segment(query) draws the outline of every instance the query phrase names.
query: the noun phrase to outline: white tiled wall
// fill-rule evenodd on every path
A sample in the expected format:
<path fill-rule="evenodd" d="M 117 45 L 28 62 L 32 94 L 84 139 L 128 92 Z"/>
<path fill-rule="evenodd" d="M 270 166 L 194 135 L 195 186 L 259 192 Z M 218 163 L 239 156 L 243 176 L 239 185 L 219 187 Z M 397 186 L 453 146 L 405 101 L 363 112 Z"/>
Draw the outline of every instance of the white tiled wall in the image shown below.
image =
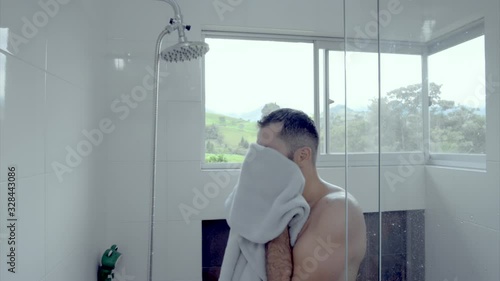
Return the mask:
<path fill-rule="evenodd" d="M 6 74 L 6 84 L 0 84 L 0 94 L 5 92 L 4 100 L 0 100 L 0 182 L 4 191 L 6 165 L 18 165 L 20 178 L 19 207 L 19 255 L 24 258 L 15 277 L 6 275 L 2 266 L 1 280 L 95 280 L 95 272 L 102 250 L 116 243 L 124 256 L 118 273 L 134 280 L 146 280 L 148 255 L 153 117 L 151 90 L 154 46 L 158 34 L 173 14 L 169 6 L 156 1 L 122 0 L 46 0 L 54 13 L 35 32 L 24 25 L 45 10 L 36 1 L 0 0 L 0 63 L 0 70 Z M 413 173 L 393 186 L 384 177 L 380 178 L 382 206 L 378 205 L 378 169 L 371 167 L 350 168 L 347 189 L 357 198 L 366 212 L 426 208 L 426 238 L 428 242 L 428 280 L 455 280 L 446 271 L 462 276 L 459 280 L 470 280 L 469 272 L 454 270 L 472 262 L 472 272 L 484 280 L 498 280 L 498 272 L 490 271 L 498 261 L 499 187 L 500 161 L 498 140 L 500 100 L 497 92 L 489 97 L 488 106 L 488 165 L 488 173 L 417 166 Z M 204 120 L 200 60 L 182 64 L 162 65 L 162 79 L 160 87 L 156 205 L 154 280 L 201 280 L 201 220 L 223 218 L 223 202 L 238 178 L 238 171 L 203 171 L 200 166 Z M 290 32 L 298 34 L 343 36 L 343 9 L 341 1 L 264 1 L 237 1 L 225 12 L 218 11 L 214 1 L 179 1 L 187 23 L 194 26 L 187 34 L 189 39 L 200 40 L 202 29 Z M 103 141 L 59 182 L 52 165 L 56 161 L 65 164 L 68 147 L 74 150 L 83 139 L 82 130 L 93 131 L 103 118 L 109 118 L 115 131 L 103 135 Z M 395 16 L 400 24 L 392 24 L 384 29 L 385 40 L 403 36 L 404 40 L 415 38 L 422 26 L 422 4 L 406 0 L 402 14 Z M 500 36 L 497 13 L 491 13 L 487 20 L 489 39 L 486 50 L 492 62 L 499 61 L 498 47 Z M 363 9 L 363 1 L 350 1 L 348 10 L 353 12 L 346 20 L 351 35 L 355 26 L 363 26 L 371 20 L 371 8 Z M 346 184 L 345 169 L 319 169 L 322 178 L 341 186 Z M 128 106 L 124 100 L 141 87 L 147 92 L 145 100 Z M 205 199 L 199 196 L 211 183 L 219 186 L 217 197 Z M 381 168 L 381 175 L 400 173 L 398 165 Z M 463 246 L 471 258 L 484 255 L 483 259 L 460 258 L 446 259 L 460 255 L 459 248 Z M 500 63 L 489 63 L 486 69 L 498 77 Z M 164 45 L 175 43 L 176 35 L 164 39 Z M 5 211 L 2 207 L 0 214 L 1 224 L 5 222 Z M 186 215 L 186 206 L 195 211 L 190 217 Z M 2 190 L 0 197 L 3 207 L 6 198 Z M 116 69 L 115 62 L 123 63 L 123 69 Z M 18 35 L 30 36 L 20 43 Z M 26 267 L 31 261 L 38 266 Z M 9 41 L 1 35 L 9 33 Z M 5 264 L 3 253 L 0 261 Z"/>
<path fill-rule="evenodd" d="M 498 268 L 500 252 L 500 167 L 499 163 L 500 139 L 500 89 L 498 85 L 500 73 L 499 69 L 500 19 L 498 12 L 500 8 L 498 1 L 488 1 L 487 9 L 484 9 L 485 18 L 486 82 L 486 106 L 487 128 L 486 136 L 487 150 L 487 170 L 483 172 L 431 167 L 426 167 L 426 280 L 499 280 L 500 274 Z"/>
<path fill-rule="evenodd" d="M 0 0 L 0 62 L 0 77 L 5 77 L 5 81 L 0 81 L 0 180 L 2 188 L 0 193 L 1 263 L 6 264 L 6 238 L 7 166 L 14 164 L 18 169 L 17 210 L 17 245 L 18 265 L 16 274 L 8 273 L 6 265 L 0 268 L 0 280 L 67 280 L 86 281 L 95 279 L 101 249 L 99 243 L 102 236 L 103 219 L 99 202 L 99 194 L 103 186 L 98 174 L 102 169 L 96 160 L 102 147 L 94 147 L 92 152 L 59 179 L 52 165 L 56 161 L 66 166 L 66 146 L 75 149 L 84 138 L 81 131 L 94 129 L 99 118 L 103 94 L 102 81 L 103 77 L 102 66 L 104 51 L 103 11 L 101 1 L 65 0 L 28 1 Z"/>
<path fill-rule="evenodd" d="M 426 196 L 426 222 L 425 226 L 426 236 L 426 280 L 455 280 L 456 277 L 460 280 L 482 280 L 486 281 L 499 279 L 498 265 L 499 261 L 499 203 L 498 199 L 500 195 L 498 171 L 498 164 L 488 163 L 488 167 L 493 173 L 480 172 L 436 167 L 427 167 Z"/>

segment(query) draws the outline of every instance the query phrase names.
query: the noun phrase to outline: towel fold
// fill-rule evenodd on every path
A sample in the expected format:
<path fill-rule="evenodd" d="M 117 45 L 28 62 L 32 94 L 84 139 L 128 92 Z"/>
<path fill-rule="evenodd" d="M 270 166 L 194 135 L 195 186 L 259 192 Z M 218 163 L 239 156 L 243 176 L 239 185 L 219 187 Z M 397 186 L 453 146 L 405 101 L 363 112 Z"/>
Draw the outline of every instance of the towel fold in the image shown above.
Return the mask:
<path fill-rule="evenodd" d="M 290 244 L 294 246 L 297 238 L 309 215 L 309 206 L 302 195 L 305 181 L 298 166 L 276 150 L 253 143 L 250 146 L 242 166 L 240 176 L 237 184 L 225 202 L 227 223 L 230 227 L 230 233 L 223 260 L 219 281 L 267 281 L 266 270 L 265 244 L 277 237 L 289 226 Z"/>

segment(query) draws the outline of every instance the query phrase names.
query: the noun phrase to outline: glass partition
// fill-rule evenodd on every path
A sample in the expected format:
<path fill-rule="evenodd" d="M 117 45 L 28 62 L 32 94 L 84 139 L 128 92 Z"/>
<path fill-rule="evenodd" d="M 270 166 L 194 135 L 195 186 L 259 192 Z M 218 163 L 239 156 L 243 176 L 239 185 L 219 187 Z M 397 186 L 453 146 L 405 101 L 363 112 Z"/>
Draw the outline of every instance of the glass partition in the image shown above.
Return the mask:
<path fill-rule="evenodd" d="M 487 108 L 486 99 L 489 86 L 486 77 L 495 73 L 487 63 L 499 55 L 487 47 L 498 35 L 498 9 L 496 1 L 484 0 L 472 2 L 439 0 L 427 1 L 402 1 L 380 0 L 378 10 L 379 23 L 380 79 L 380 194 L 381 227 L 380 236 L 380 280 L 498 280 L 498 211 L 499 207 L 498 182 L 493 181 L 486 164 L 487 146 L 487 124 L 498 122 Z M 487 12 L 496 8 L 496 13 Z"/>

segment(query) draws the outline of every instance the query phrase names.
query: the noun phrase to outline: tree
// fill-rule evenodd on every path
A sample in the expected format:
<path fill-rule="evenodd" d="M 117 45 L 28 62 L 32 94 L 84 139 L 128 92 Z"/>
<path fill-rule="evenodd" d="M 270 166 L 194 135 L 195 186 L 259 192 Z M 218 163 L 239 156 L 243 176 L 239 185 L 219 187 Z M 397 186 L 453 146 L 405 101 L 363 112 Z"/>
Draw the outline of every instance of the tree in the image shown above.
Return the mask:
<path fill-rule="evenodd" d="M 263 117 L 278 109 L 280 109 L 280 106 L 275 103 L 268 103 L 262 108 L 261 112 L 262 114 L 261 116 Z"/>
<path fill-rule="evenodd" d="M 206 152 L 209 153 L 214 153 L 215 149 L 215 147 L 213 143 L 209 141 L 207 141 L 206 148 Z"/>
<path fill-rule="evenodd" d="M 486 121 L 484 116 L 478 114 L 479 109 L 470 108 L 460 105 L 456 105 L 454 101 L 441 100 L 441 85 L 429 83 L 429 104 L 422 103 L 422 84 L 411 85 L 388 92 L 380 101 L 381 148 L 383 152 L 415 151 L 422 150 L 423 134 L 423 118 L 422 105 L 429 106 L 430 133 L 431 151 L 441 153 L 485 153 L 485 133 Z M 369 127 L 377 129 L 378 125 L 378 99 L 373 99 L 369 107 Z M 377 131 L 372 134 L 378 136 Z M 348 122 L 348 130 L 350 130 Z"/>
<path fill-rule="evenodd" d="M 385 94 L 380 100 L 380 115 L 381 151 L 386 152 L 417 151 L 422 149 L 423 136 L 422 93 L 422 84 L 413 84 L 393 90 Z M 370 134 L 374 136 L 378 137 L 378 118 L 379 112 L 378 103 L 378 99 L 372 99 L 369 109 L 369 121 L 371 130 Z M 440 97 L 441 91 L 441 86 L 434 83 L 429 83 L 429 104 L 445 103 L 447 101 L 441 101 Z M 377 145 L 378 140 L 374 140 L 374 144 Z"/>
<path fill-rule="evenodd" d="M 224 142 L 224 138 L 222 134 L 220 134 L 219 128 L 217 125 L 213 124 L 211 125 L 206 127 L 205 130 L 205 135 L 207 140 L 215 140 L 217 143 L 222 145 Z"/>
<path fill-rule="evenodd" d="M 239 146 L 240 147 L 247 149 L 248 149 L 249 146 L 249 142 L 242 137 L 240 141 Z"/>
<path fill-rule="evenodd" d="M 486 149 L 486 121 L 485 117 L 477 113 L 480 110 L 476 108 L 469 108 L 462 105 L 455 107 L 453 102 L 441 102 L 431 107 L 430 110 L 431 149 L 433 152 L 452 153 L 484 154 Z"/>

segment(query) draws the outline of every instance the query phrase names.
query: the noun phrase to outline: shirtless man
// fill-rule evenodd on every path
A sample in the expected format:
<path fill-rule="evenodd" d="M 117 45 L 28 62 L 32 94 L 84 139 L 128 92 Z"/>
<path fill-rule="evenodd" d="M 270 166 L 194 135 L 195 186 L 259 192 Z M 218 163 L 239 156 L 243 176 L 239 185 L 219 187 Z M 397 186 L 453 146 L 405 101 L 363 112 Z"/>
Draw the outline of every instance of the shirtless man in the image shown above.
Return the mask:
<path fill-rule="evenodd" d="M 305 184 L 303 195 L 310 206 L 310 215 L 299 235 L 293 250 L 290 245 L 288 229 L 266 245 L 266 264 L 268 281 L 306 281 L 344 281 L 347 274 L 349 281 L 355 281 L 366 250 L 366 228 L 363 213 L 358 203 L 351 195 L 347 194 L 347 201 L 345 190 L 324 181 L 319 177 L 315 166 L 319 139 L 317 131 L 312 120 L 303 112 L 291 109 L 279 109 L 262 118 L 259 122 L 258 144 L 277 150 L 298 165 L 305 179 Z M 348 216 L 348 236 L 346 240 L 346 200 Z M 346 271 L 346 247 L 348 251 L 347 259 L 348 267 Z"/>

